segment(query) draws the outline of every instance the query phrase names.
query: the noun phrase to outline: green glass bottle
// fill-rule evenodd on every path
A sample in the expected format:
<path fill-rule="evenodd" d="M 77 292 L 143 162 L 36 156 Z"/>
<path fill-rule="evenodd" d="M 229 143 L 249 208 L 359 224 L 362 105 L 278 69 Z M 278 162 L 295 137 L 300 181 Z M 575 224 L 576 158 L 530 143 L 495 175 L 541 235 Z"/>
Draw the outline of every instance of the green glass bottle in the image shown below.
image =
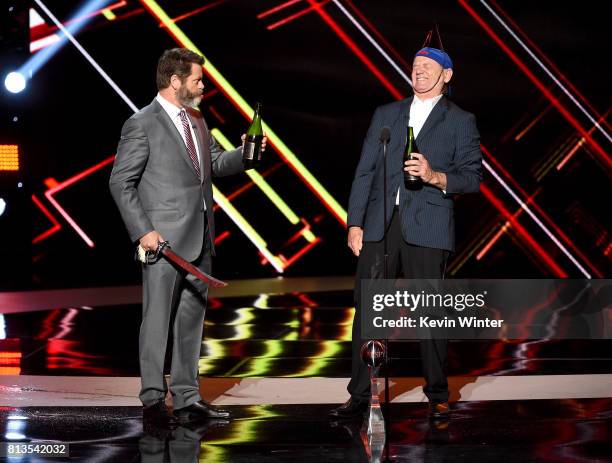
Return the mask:
<path fill-rule="evenodd" d="M 245 142 L 243 150 L 243 162 L 245 169 L 249 169 L 260 166 L 262 157 L 261 149 L 263 137 L 263 133 L 261 117 L 261 104 L 257 102 L 252 122 L 248 130 L 247 130 Z"/>
<path fill-rule="evenodd" d="M 413 131 L 413 127 L 408 126 L 408 130 L 406 148 L 404 153 L 403 162 L 414 159 L 411 154 L 418 151 L 415 140 Z M 422 182 L 421 178 L 417 176 L 412 175 L 408 172 L 404 170 L 404 184 L 407 189 L 417 189 L 421 186 Z M 402 166 L 405 167 L 405 164 Z"/>

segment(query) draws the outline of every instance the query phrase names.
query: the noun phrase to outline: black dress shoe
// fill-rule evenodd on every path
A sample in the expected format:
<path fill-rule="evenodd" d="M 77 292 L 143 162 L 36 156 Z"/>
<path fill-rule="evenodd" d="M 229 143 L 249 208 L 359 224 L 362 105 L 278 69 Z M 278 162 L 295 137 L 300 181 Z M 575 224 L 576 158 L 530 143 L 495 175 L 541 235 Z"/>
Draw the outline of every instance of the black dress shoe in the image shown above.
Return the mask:
<path fill-rule="evenodd" d="M 347 418 L 356 417 L 362 415 L 367 411 L 368 407 L 368 400 L 362 400 L 351 397 L 349 400 L 339 407 L 333 409 L 329 412 L 329 416 L 336 418 Z"/>
<path fill-rule="evenodd" d="M 448 402 L 433 402 L 429 404 L 429 418 L 433 420 L 444 420 L 450 418 L 450 410 Z"/>
<path fill-rule="evenodd" d="M 175 418 L 171 415 L 163 399 L 154 404 L 143 408 L 143 420 L 148 423 L 159 426 L 167 426 L 174 425 L 177 423 Z"/>
<path fill-rule="evenodd" d="M 173 413 L 180 423 L 185 423 L 207 419 L 227 419 L 231 418 L 230 412 L 215 407 L 202 400 L 201 400 L 186 407 L 174 410 Z"/>

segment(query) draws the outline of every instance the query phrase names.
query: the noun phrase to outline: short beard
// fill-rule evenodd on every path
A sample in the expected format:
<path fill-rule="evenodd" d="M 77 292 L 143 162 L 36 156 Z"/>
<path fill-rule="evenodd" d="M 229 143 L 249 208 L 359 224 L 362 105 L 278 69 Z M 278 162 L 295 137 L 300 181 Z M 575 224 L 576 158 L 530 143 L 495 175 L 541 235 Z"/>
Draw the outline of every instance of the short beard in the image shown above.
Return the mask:
<path fill-rule="evenodd" d="M 182 105 L 186 107 L 194 108 L 198 106 L 200 102 L 201 92 L 193 93 L 188 90 L 186 86 L 183 85 L 178 89 L 176 97 L 179 102 Z"/>

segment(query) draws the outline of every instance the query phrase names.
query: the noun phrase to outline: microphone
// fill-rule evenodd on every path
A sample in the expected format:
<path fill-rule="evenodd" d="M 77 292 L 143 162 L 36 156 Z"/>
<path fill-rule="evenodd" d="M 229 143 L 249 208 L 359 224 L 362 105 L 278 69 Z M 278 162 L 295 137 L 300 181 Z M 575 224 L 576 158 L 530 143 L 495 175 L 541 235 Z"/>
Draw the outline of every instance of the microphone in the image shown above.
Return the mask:
<path fill-rule="evenodd" d="M 386 126 L 382 128 L 380 134 L 380 139 L 381 143 L 386 144 L 388 144 L 390 139 L 390 131 L 389 127 Z"/>

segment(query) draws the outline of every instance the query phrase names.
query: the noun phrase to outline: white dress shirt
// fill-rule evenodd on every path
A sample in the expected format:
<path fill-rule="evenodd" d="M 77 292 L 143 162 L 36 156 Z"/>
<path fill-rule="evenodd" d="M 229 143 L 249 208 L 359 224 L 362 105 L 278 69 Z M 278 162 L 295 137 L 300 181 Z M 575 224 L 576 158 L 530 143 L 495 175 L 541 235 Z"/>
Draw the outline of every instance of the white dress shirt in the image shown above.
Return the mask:
<path fill-rule="evenodd" d="M 431 112 L 443 95 L 439 95 L 430 99 L 422 100 L 415 95 L 410 108 L 409 119 L 409 126 L 413 127 L 413 132 L 415 140 Z M 396 205 L 399 205 L 399 197 L 400 191 L 398 187 L 398 191 L 396 197 Z"/>
<path fill-rule="evenodd" d="M 170 118 L 183 140 L 187 148 L 186 136 L 184 131 L 180 113 L 183 108 L 178 107 L 164 98 L 158 92 L 156 99 Z M 191 134 L 195 147 L 197 156 L 200 166 L 200 172 L 202 172 L 202 161 L 195 132 L 188 115 L 186 115 L 188 119 Z M 204 210 L 207 207 L 204 201 Z"/>
<path fill-rule="evenodd" d="M 171 119 L 182 138 L 186 147 L 187 145 L 186 137 L 180 115 L 180 112 L 183 108 L 178 107 L 164 98 L 158 92 L 156 99 Z M 200 172 L 202 172 L 202 162 L 197 139 L 192 125 L 188 115 L 186 115 L 188 119 L 191 134 L 196 150 L 197 157 L 200 164 Z"/>

